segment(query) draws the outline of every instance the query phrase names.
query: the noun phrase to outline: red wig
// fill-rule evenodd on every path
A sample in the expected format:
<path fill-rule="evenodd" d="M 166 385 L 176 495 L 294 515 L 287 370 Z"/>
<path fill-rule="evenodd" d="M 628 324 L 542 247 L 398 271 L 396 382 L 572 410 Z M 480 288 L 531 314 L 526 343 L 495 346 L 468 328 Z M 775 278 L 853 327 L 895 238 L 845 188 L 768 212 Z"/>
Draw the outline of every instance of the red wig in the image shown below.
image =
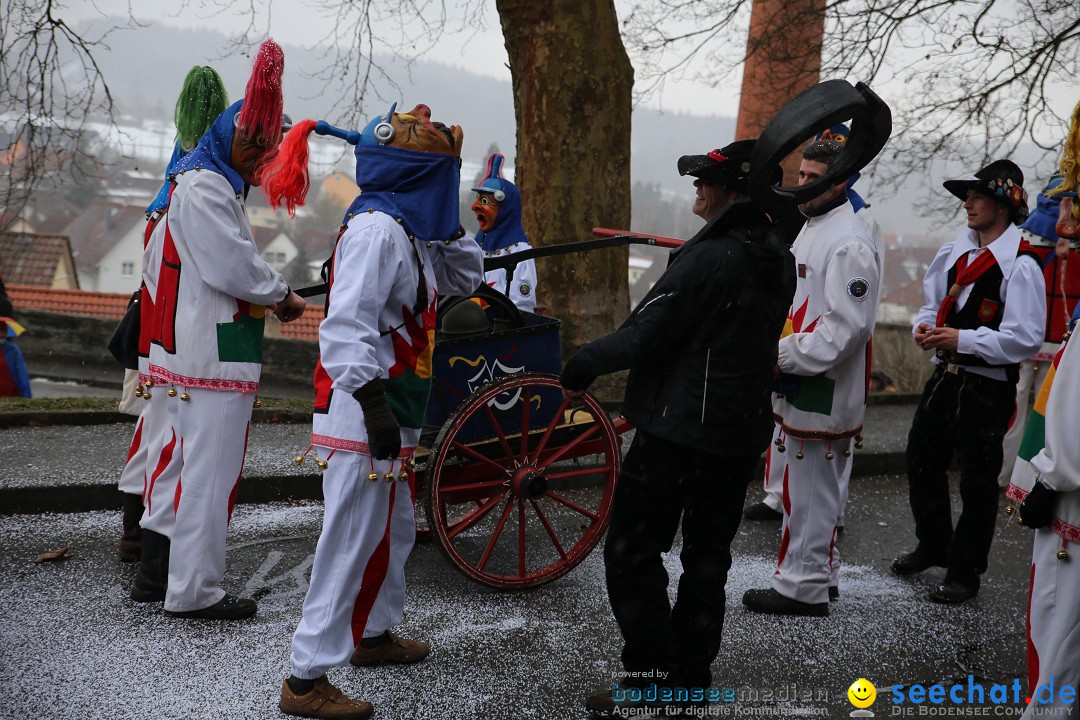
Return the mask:
<path fill-rule="evenodd" d="M 261 170 L 261 185 L 273 208 L 277 209 L 284 204 L 290 216 L 295 216 L 296 208 L 304 204 L 306 195 L 310 188 L 310 180 L 308 168 L 309 154 L 308 139 L 316 124 L 315 120 L 303 120 L 292 127 L 285 137 L 276 154 Z"/>
<path fill-rule="evenodd" d="M 280 46 L 271 38 L 262 43 L 257 53 L 246 89 L 244 100 L 237 121 L 238 128 L 249 134 L 261 134 L 264 139 L 275 146 L 280 139 L 283 109 L 282 78 L 284 66 L 284 55 Z"/>

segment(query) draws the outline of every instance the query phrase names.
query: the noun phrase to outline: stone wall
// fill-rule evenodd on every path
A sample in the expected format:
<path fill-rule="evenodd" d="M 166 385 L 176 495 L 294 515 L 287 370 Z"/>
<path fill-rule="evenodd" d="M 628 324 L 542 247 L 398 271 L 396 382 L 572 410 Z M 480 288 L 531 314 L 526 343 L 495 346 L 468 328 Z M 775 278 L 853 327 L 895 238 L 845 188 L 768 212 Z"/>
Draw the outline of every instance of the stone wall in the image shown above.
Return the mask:
<path fill-rule="evenodd" d="M 28 330 L 16 340 L 24 355 L 31 376 L 39 376 L 119 387 L 123 379 L 123 370 L 109 352 L 107 345 L 117 321 L 31 310 L 17 310 L 16 315 Z M 262 393 L 271 396 L 307 396 L 311 394 L 313 372 L 318 355 L 317 343 L 268 337 L 264 340 Z"/>

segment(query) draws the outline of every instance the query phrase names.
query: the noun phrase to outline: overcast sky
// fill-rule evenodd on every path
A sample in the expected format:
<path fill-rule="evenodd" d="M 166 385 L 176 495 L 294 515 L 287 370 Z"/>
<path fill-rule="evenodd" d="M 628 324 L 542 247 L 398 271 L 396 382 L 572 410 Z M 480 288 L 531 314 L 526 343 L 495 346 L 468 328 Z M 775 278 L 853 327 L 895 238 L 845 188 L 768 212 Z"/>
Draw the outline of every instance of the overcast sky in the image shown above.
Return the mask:
<path fill-rule="evenodd" d="M 250 7 L 247 0 L 228 3 L 223 0 L 63 0 L 64 10 L 60 15 L 73 21 L 105 17 L 128 16 L 129 10 L 138 19 L 155 20 L 175 27 L 191 29 L 207 28 L 233 35 L 243 32 L 249 25 Z M 424 59 L 465 67 L 476 73 L 511 81 L 507 57 L 493 0 L 484 3 L 480 27 L 446 33 L 435 48 L 423 54 Z M 327 4 L 330 0 L 273 0 L 271 13 L 266 13 L 267 0 L 254 0 L 257 6 L 255 20 L 258 38 L 265 37 L 269 20 L 269 35 L 282 43 L 312 46 L 323 44 L 332 26 L 332 13 L 319 7 Z M 657 109 L 701 115 L 714 115 L 716 108 L 730 107 L 732 99 L 738 92 L 741 75 L 727 79 L 724 85 L 715 88 L 687 79 L 669 78 L 662 92 L 641 103 Z M 615 0 L 620 14 L 626 11 L 630 0 Z M 698 71 L 693 65 L 683 74 L 688 79 Z M 448 25 L 454 28 L 462 27 L 459 21 Z M 452 11 L 455 3 L 450 0 L 446 3 Z M 222 3 L 229 6 L 225 11 L 220 10 Z"/>

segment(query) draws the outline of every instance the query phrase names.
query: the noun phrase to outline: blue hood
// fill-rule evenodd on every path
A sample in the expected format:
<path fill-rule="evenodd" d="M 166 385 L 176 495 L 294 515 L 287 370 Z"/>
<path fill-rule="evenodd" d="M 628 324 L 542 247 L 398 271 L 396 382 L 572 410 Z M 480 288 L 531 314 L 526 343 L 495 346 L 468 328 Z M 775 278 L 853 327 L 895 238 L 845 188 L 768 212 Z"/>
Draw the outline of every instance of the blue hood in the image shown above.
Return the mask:
<path fill-rule="evenodd" d="M 244 100 L 240 99 L 227 108 L 214 122 L 200 140 L 197 146 L 180 160 L 174 173 L 178 173 L 198 168 L 218 173 L 227 179 L 238 196 L 246 191 L 246 183 L 231 166 L 231 151 L 235 128 L 235 117 L 239 112 Z"/>
<path fill-rule="evenodd" d="M 165 208 L 168 204 L 171 179 L 179 166 L 179 162 L 185 155 L 179 143 L 175 143 L 173 152 L 166 169 L 164 182 L 153 201 L 147 207 L 145 212 L 148 216 Z"/>
<path fill-rule="evenodd" d="M 522 210 L 520 192 L 514 184 L 502 178 L 490 178 L 483 180 L 482 189 L 501 190 L 504 194 L 504 198 L 499 204 L 499 208 L 492 231 L 487 232 L 479 231 L 475 239 L 485 252 L 493 252 L 517 243 L 528 241 L 521 224 Z"/>
<path fill-rule="evenodd" d="M 353 151 L 357 159 L 356 180 L 362 192 L 353 202 L 345 214 L 343 225 L 347 224 L 352 216 L 371 210 L 383 212 L 401 221 L 407 232 L 426 241 L 445 240 L 455 235 L 460 229 L 458 194 L 460 174 L 460 159 L 439 153 L 416 151 L 390 146 L 358 144 Z"/>
<path fill-rule="evenodd" d="M 846 194 L 853 207 L 853 211 L 856 213 L 868 205 L 865 201 L 852 187 L 862 174 L 857 171 L 852 177 L 848 179 L 847 184 Z"/>
<path fill-rule="evenodd" d="M 1020 227 L 1051 242 L 1055 242 L 1059 239 L 1056 228 L 1062 195 L 1056 195 L 1049 198 L 1046 194 L 1063 183 L 1063 176 L 1056 174 L 1051 177 L 1043 191 L 1038 195 L 1036 208 L 1023 223 Z"/>

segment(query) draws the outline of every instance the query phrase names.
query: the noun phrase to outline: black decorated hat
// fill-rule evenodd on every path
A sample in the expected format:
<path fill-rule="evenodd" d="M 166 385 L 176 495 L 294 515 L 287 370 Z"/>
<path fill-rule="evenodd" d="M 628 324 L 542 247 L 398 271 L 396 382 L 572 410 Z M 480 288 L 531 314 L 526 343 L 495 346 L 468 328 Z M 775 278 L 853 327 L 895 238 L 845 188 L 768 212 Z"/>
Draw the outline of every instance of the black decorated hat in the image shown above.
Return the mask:
<path fill-rule="evenodd" d="M 740 140 L 703 155 L 688 155 L 680 157 L 677 165 L 680 175 L 688 175 L 699 178 L 705 183 L 725 185 L 739 192 L 746 193 L 750 171 L 750 158 L 757 140 Z"/>
<path fill-rule="evenodd" d="M 967 200 L 967 190 L 971 189 L 994 199 L 1009 208 L 1012 222 L 1019 224 L 1027 218 L 1029 213 L 1027 192 L 1023 189 L 1024 178 L 1022 170 L 1010 160 L 996 160 L 967 178 L 947 180 L 942 184 L 946 190 L 962 200 Z"/>

